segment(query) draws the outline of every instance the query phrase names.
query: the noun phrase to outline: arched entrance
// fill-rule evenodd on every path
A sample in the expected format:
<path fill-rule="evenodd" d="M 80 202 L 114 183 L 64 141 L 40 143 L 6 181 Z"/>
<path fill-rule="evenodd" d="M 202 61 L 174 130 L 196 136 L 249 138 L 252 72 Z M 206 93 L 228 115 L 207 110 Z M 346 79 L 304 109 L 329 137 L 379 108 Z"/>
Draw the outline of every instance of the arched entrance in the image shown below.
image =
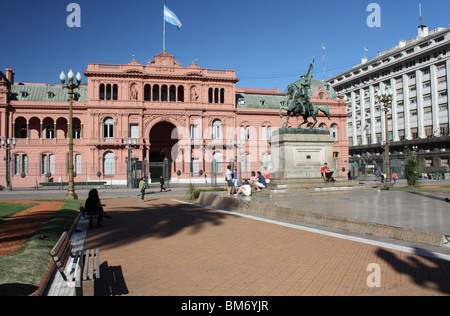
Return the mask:
<path fill-rule="evenodd" d="M 163 121 L 158 123 L 153 126 L 150 132 L 149 166 L 150 178 L 152 182 L 158 182 L 161 175 L 165 176 L 163 175 L 164 166 L 164 161 L 167 157 L 167 164 L 166 162 L 167 171 L 165 175 L 167 176 L 166 181 L 170 180 L 171 171 L 172 171 L 173 160 L 171 153 L 172 147 L 179 141 L 176 139 L 172 139 L 172 133 L 176 127 L 175 125 L 167 121 Z"/>

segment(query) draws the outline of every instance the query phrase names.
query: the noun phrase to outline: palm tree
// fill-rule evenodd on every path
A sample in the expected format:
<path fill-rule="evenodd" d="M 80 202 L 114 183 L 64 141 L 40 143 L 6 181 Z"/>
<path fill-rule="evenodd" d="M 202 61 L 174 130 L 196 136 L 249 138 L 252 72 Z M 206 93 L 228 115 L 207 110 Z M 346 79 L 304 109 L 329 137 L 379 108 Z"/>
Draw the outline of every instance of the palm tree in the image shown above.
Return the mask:
<path fill-rule="evenodd" d="M 411 150 L 406 146 L 405 145 L 404 153 L 405 153 L 404 174 L 404 175 L 407 180 L 408 186 L 414 186 L 418 184 L 419 175 L 418 173 L 419 167 L 419 163 L 416 156 L 414 156 Z"/>

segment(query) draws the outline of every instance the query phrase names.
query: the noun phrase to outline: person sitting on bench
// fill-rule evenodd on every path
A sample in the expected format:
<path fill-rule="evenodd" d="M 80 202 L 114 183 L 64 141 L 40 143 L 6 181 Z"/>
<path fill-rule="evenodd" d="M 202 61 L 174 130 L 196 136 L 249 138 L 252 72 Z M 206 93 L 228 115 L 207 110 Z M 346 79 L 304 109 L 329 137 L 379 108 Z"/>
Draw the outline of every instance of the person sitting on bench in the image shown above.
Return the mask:
<path fill-rule="evenodd" d="M 97 222 L 97 226 L 104 227 L 103 222 L 103 217 L 111 218 L 110 216 L 106 215 L 106 214 L 103 209 L 104 204 L 101 203 L 98 193 L 97 189 L 91 189 L 88 194 L 88 197 L 85 203 L 85 208 L 86 212 L 98 216 Z"/>
<path fill-rule="evenodd" d="M 321 172 L 322 176 L 325 181 L 335 181 L 335 179 L 334 172 L 329 169 L 327 163 L 324 163 L 324 165 L 321 169 Z"/>

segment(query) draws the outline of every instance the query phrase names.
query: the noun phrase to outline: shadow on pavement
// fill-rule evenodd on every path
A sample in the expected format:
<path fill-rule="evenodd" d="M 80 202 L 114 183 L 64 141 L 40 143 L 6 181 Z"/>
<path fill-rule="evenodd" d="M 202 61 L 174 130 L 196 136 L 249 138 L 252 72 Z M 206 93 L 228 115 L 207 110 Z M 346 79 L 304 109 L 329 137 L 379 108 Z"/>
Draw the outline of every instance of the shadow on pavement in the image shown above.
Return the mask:
<path fill-rule="evenodd" d="M 95 281 L 95 296 L 114 296 L 125 295 L 129 293 L 123 274 L 121 266 L 108 266 L 108 262 L 106 261 L 100 265 L 100 271 L 101 278 Z"/>
<path fill-rule="evenodd" d="M 407 257 L 406 260 L 402 260 L 392 252 L 381 248 L 377 252 L 378 256 L 400 273 L 409 275 L 414 283 L 425 288 L 436 288 L 443 293 L 450 294 L 450 262 L 438 258 L 432 254 L 420 249 L 416 249 L 416 253 L 424 260 L 418 260 L 417 257 L 411 256 Z"/>

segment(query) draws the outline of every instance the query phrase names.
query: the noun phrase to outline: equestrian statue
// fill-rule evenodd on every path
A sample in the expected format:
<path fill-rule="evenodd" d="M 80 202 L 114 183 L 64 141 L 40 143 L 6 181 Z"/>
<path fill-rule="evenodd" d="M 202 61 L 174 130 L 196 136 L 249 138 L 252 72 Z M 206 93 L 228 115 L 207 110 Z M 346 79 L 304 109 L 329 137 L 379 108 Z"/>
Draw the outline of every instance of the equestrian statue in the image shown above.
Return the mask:
<path fill-rule="evenodd" d="M 309 68 L 308 73 L 304 76 L 301 77 L 300 84 L 300 88 L 296 83 L 288 84 L 286 92 L 289 97 L 286 107 L 283 102 L 280 106 L 279 114 L 282 119 L 282 110 L 287 110 L 287 119 L 284 128 L 287 128 L 290 116 L 294 116 L 298 114 L 302 116 L 304 120 L 297 128 L 301 129 L 303 125 L 308 123 L 308 118 L 311 117 L 314 119 L 314 123 L 308 128 L 313 129 L 317 123 L 317 116 L 320 110 L 322 112 L 331 120 L 328 107 L 325 105 L 321 106 L 317 106 L 310 101 L 309 96 L 309 91 L 311 84 L 312 73 L 315 56 L 314 56 Z"/>

